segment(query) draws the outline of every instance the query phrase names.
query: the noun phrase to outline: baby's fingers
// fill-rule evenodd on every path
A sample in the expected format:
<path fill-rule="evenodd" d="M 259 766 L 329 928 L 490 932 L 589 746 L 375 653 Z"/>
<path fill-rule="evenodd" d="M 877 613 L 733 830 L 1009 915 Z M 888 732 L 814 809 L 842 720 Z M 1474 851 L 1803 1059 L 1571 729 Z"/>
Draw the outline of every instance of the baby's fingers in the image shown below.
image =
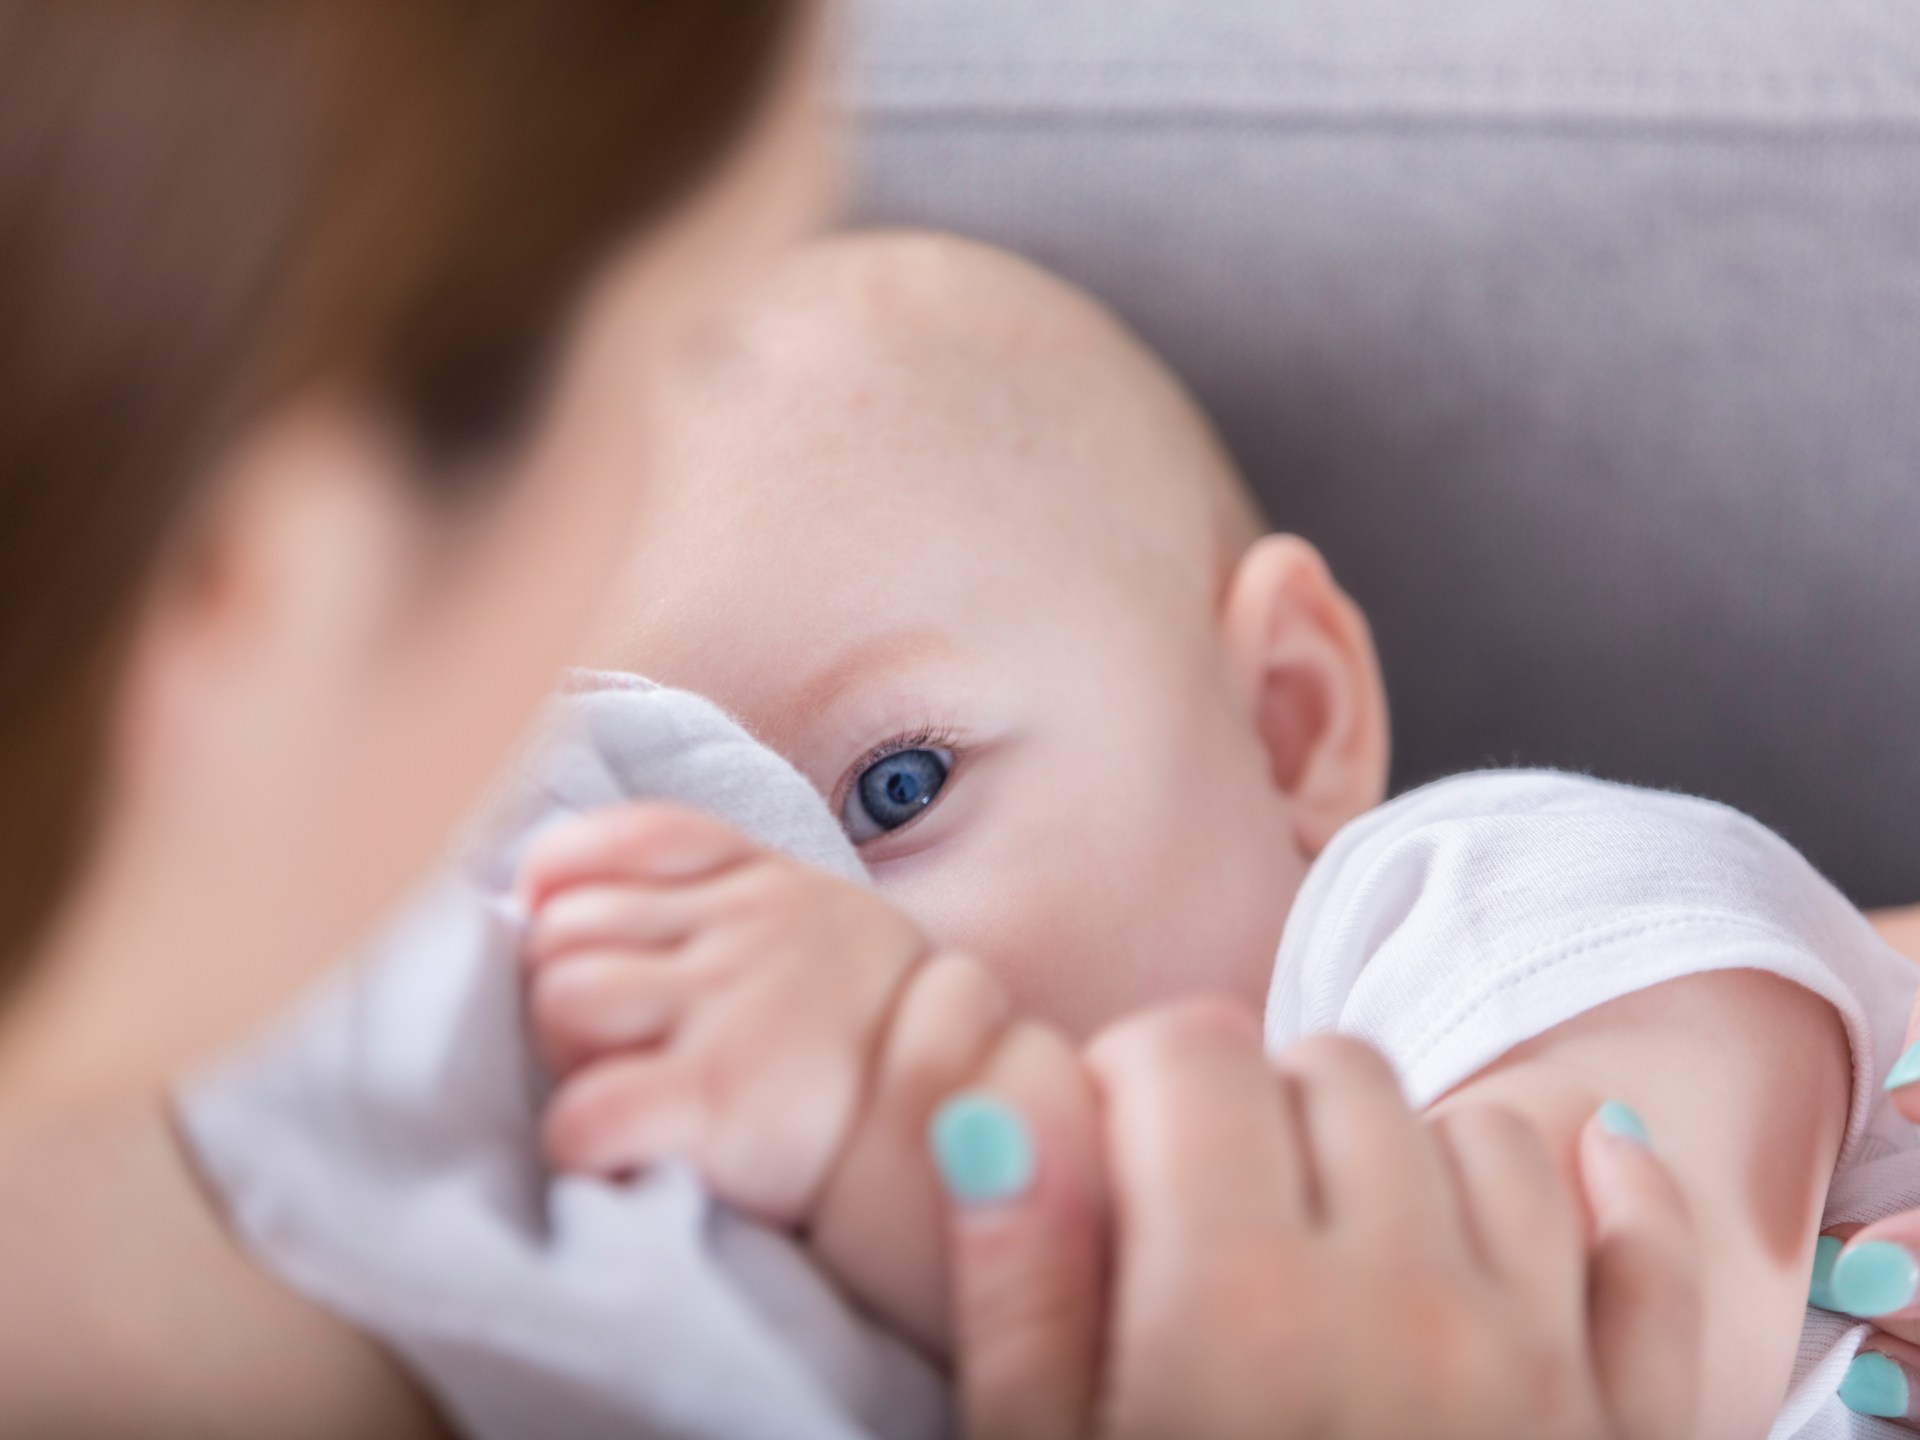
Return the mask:
<path fill-rule="evenodd" d="M 664 1038 L 680 1020 L 698 992 L 698 983 L 681 968 L 645 960 L 623 951 L 589 951 L 537 969 L 528 984 L 529 1023 L 541 1058 L 555 1076 L 565 1076 L 585 1063 L 611 1053 L 654 1044 Z"/>
<path fill-rule="evenodd" d="M 530 912 L 539 909 L 556 891 L 592 882 L 675 883 L 714 874 L 762 853 L 754 843 L 714 817 L 677 806 L 643 801 L 598 810 L 555 826 L 536 838 L 520 870 L 519 891 Z"/>
<path fill-rule="evenodd" d="M 1620 1440 L 1667 1440 L 1692 1434 L 1699 1399 L 1701 1336 L 1701 1281 L 1692 1219 L 1678 1185 L 1646 1141 L 1644 1128 L 1626 1107 L 1608 1105 L 1589 1121 L 1580 1139 L 1581 1176 L 1596 1225 L 1590 1271 L 1590 1319 L 1595 1368 L 1602 1399 Z"/>
<path fill-rule="evenodd" d="M 627 951 L 636 963 L 649 958 L 647 952 L 660 952 L 682 944 L 716 918 L 715 907 L 703 887 L 678 887 L 664 890 L 625 884 L 588 883 L 556 892 L 531 916 L 522 946 L 522 962 L 530 972 L 580 951 L 618 949 Z"/>
<path fill-rule="evenodd" d="M 785 1225 L 805 1218 L 857 1112 L 868 1063 L 859 1034 L 840 1020 L 838 992 L 795 994 L 776 986 L 765 991 L 742 991 L 714 1009 L 689 996 L 684 1021 L 659 1046 L 598 1058 L 566 1080 L 550 1101 L 543 1124 L 546 1153 L 556 1169 L 618 1177 L 673 1158 L 691 1165 L 720 1198 L 756 1216 Z"/>
<path fill-rule="evenodd" d="M 698 1151 L 709 1130 L 710 1115 L 698 1089 L 686 1083 L 682 1069 L 650 1055 L 621 1056 L 593 1065 L 559 1087 L 542 1120 L 542 1142 L 550 1163 L 557 1171 L 614 1176 L 633 1172 L 661 1159 L 679 1156 L 698 1166 Z"/>
<path fill-rule="evenodd" d="M 543 1142 L 550 1162 L 558 1171 L 615 1177 L 636 1173 L 668 1159 L 684 1162 L 724 1201 L 773 1224 L 790 1224 L 803 1219 L 844 1129 L 852 1077 L 824 1067 L 788 1064 L 762 1078 L 668 1052 L 619 1055 L 583 1069 L 559 1088 L 543 1117 Z"/>

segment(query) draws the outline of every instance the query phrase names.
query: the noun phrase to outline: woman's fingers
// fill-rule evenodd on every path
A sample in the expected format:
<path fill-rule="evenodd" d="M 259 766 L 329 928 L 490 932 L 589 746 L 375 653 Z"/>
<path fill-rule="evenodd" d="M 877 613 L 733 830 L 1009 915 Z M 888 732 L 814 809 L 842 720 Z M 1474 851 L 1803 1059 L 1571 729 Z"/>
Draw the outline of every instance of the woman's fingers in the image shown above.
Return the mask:
<path fill-rule="evenodd" d="M 934 1117 L 935 1155 L 953 1200 L 950 1236 L 953 1272 L 955 1360 L 964 1433 L 972 1440 L 1080 1440 L 1091 1433 L 1100 1300 L 1097 1262 L 1085 1257 L 1093 1250 L 1085 1208 L 1060 1184 L 1060 1173 L 1012 1107 L 979 1091 L 956 1096 Z"/>
<path fill-rule="evenodd" d="M 936 1167 L 950 1200 L 950 1252 L 954 1306 L 954 1354 L 964 1431 L 971 1440 L 1080 1440 L 1093 1430 L 1105 1309 L 1103 1204 L 1097 1189 L 1098 1157 L 1091 1149 L 1092 1099 L 1073 1053 L 1060 1039 L 1031 1026 L 1014 1026 L 986 1068 L 983 1087 L 957 1095 L 936 1110 L 928 1133 Z"/>
<path fill-rule="evenodd" d="M 1910 1015 L 1905 1040 L 1905 1048 L 1892 1067 L 1884 1083 L 1893 1105 L 1909 1121 L 1920 1123 L 1920 998 L 1916 998 L 1914 1007 Z"/>
<path fill-rule="evenodd" d="M 1493 1280 L 1523 1296 L 1526 1310 L 1552 1326 L 1555 1336 L 1584 1334 L 1585 1237 L 1575 1203 L 1540 1131 L 1521 1115 L 1498 1105 L 1473 1104 L 1437 1113 L 1431 1120 L 1457 1191 L 1469 1248 Z"/>
<path fill-rule="evenodd" d="M 1295 1083 L 1269 1066 L 1254 1017 L 1226 1001 L 1186 1001 L 1125 1021 L 1095 1041 L 1087 1055 L 1105 1103 L 1103 1131 L 1113 1203 L 1114 1297 L 1107 1335 L 1105 1417 L 1116 1436 L 1260 1434 L 1288 1414 L 1281 1395 L 1310 1406 L 1309 1392 L 1333 1383 L 1317 1360 L 1326 1307 L 1298 1297 L 1323 1297 L 1352 1278 L 1333 1274 L 1324 1234 L 1313 1209 Z"/>
<path fill-rule="evenodd" d="M 1691 1217 L 1679 1186 L 1648 1144 L 1645 1129 L 1625 1106 L 1607 1105 L 1586 1125 L 1580 1140 L 1581 1177 L 1595 1225 L 1590 1264 L 1589 1312 L 1595 1371 L 1604 1404 L 1620 1440 L 1668 1440 L 1692 1434 L 1700 1386 L 1701 1280 Z"/>
<path fill-rule="evenodd" d="M 983 1083 L 983 1069 L 1012 1024 L 1010 998 L 992 973 L 968 957 L 949 952 L 933 957 L 905 980 L 889 1021 L 866 1091 L 866 1104 L 814 1208 L 811 1241 L 818 1252 L 832 1257 L 840 1279 L 863 1298 L 892 1297 L 876 1305 L 933 1354 L 952 1354 L 954 1346 L 947 1226 L 928 1231 L 924 1217 L 944 1215 L 945 1201 L 932 1165 L 902 1165 L 901 1158 L 925 1147 L 933 1114 L 954 1093 Z M 855 1198 L 862 1195 L 886 1195 L 890 1200 L 881 1215 Z M 1093 1128 L 1089 1095 L 1087 1129 Z"/>
<path fill-rule="evenodd" d="M 1120 1218 L 1134 1250 L 1150 1254 L 1169 1252 L 1194 1233 L 1227 1240 L 1237 1235 L 1266 1235 L 1275 1224 L 1304 1224 L 1310 1217 L 1309 1181 L 1297 1120 L 1263 1053 L 1258 1026 L 1249 1013 L 1227 1002 L 1200 1000 L 1177 1003 L 1121 1023 L 1092 1042 L 1087 1057 L 1105 1095 L 1107 1152 L 1115 1194 L 1129 1200 Z M 1232 1186 L 1217 1183 L 1224 1174 L 1237 1177 Z"/>
<path fill-rule="evenodd" d="M 1300 1149 L 1313 1166 L 1312 1185 L 1321 1214 L 1340 1224 L 1388 1226 L 1394 1234 L 1409 1233 L 1405 1221 L 1419 1228 L 1424 1238 L 1440 1231 L 1452 1213 L 1452 1198 L 1437 1143 L 1408 1105 L 1390 1065 L 1375 1049 L 1350 1037 L 1328 1034 L 1306 1039 L 1274 1059 L 1272 1068 L 1295 1085 L 1305 1130 Z"/>
<path fill-rule="evenodd" d="M 1858 1230 L 1843 1244 L 1825 1274 L 1824 1293 L 1815 1300 L 1828 1308 L 1870 1320 L 1883 1327 L 1894 1327 L 1920 1320 L 1920 1211 L 1907 1211 Z"/>
<path fill-rule="evenodd" d="M 1886 1420 L 1920 1432 L 1920 1347 L 1881 1334 L 1868 1340 L 1850 1364 L 1839 1391 L 1840 1400 L 1854 1413 Z"/>
<path fill-rule="evenodd" d="M 1839 1395 L 1855 1413 L 1883 1418 L 1920 1431 L 1920 1334 L 1920 1211 L 1909 1211 L 1861 1228 L 1844 1227 L 1821 1236 L 1811 1297 L 1815 1305 L 1871 1319 L 1884 1332 L 1871 1340 L 1852 1361 Z M 1884 1084 L 1893 1105 L 1908 1120 L 1920 1123 L 1920 999 L 1916 1001 L 1906 1032 L 1906 1048 L 1893 1064 Z"/>

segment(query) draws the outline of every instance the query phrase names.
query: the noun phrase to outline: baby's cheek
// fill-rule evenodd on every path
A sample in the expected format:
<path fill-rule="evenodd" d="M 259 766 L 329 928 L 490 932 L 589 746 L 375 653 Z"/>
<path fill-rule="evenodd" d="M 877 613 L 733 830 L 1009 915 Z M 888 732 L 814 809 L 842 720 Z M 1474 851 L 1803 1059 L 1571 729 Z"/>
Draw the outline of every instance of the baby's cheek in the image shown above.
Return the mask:
<path fill-rule="evenodd" d="M 1022 877 L 1032 887 L 1019 893 L 1019 902 L 1005 907 L 1007 924 L 994 923 L 995 935 L 976 952 L 1000 976 L 1023 1013 L 1057 1027 L 1079 1040 L 1088 1038 L 1108 1023 L 1178 991 L 1182 954 L 1160 942 L 1164 929 L 1156 914 L 1144 913 L 1139 887 L 1121 884 L 1110 874 L 1076 874 L 1086 856 L 1076 856 L 1047 873 L 1044 878 L 1059 884 L 1034 884 L 1035 876 Z"/>
<path fill-rule="evenodd" d="M 1101 1023 L 1157 1004 L 1204 995 L 1230 997 L 1258 1011 L 1264 1004 L 1286 918 L 1307 866 L 1295 849 L 1251 826 L 1238 830 L 1200 818 L 1199 823 L 1184 827 L 1176 820 L 1163 828 L 1164 842 L 1136 861 L 1131 873 L 1145 878 L 1113 890 L 1110 961 L 1089 992 L 1102 1004 Z"/>
<path fill-rule="evenodd" d="M 1006 988 L 1016 1011 L 1080 1033 L 1101 1003 L 1098 994 L 1103 982 L 1100 959 L 1114 944 L 1106 923 L 1107 897 L 1089 898 L 1077 887 L 1073 864 L 1037 859 L 1037 850 L 997 843 L 1001 836 L 977 833 L 965 843 L 953 845 L 933 863 L 882 867 L 874 879 L 883 896 L 913 919 L 938 950 L 954 950 L 981 962 Z"/>
<path fill-rule="evenodd" d="M 1020 1011 L 1084 1039 L 1112 1020 L 1166 1000 L 1202 993 L 1231 995 L 1256 1008 L 1262 1005 L 1285 916 L 1306 866 L 1269 810 L 1221 766 L 1120 764 L 1110 754 L 1035 745 L 978 793 L 983 803 L 949 837 L 921 854 L 879 867 L 876 879 L 884 895 L 908 913 L 937 945 L 980 959 L 1006 985 Z"/>

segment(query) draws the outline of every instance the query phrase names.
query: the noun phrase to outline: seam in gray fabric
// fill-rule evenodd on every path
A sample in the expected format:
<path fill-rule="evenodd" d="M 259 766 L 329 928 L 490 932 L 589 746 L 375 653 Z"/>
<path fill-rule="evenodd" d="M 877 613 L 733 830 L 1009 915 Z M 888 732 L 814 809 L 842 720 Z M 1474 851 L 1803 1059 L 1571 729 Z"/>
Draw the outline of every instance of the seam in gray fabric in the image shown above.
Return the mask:
<path fill-rule="evenodd" d="M 870 129 L 927 132 L 941 129 L 998 133 L 1020 130 L 1062 135 L 1077 131 L 1123 131 L 1132 136 L 1152 131 L 1351 134 L 1370 131 L 1399 136 L 1418 132 L 1438 137 L 1466 134 L 1517 138 L 1669 139 L 1730 143 L 1765 143 L 1843 140 L 1877 144 L 1904 144 L 1920 138 L 1920 102 L 1911 116 L 1635 114 L 1583 113 L 1559 109 L 1483 111 L 1374 106 L 1343 110 L 1327 106 L 1237 111 L 1218 108 L 1058 108 L 1049 106 L 892 104 L 856 101 L 833 106 L 836 118 Z"/>
<path fill-rule="evenodd" d="M 1197 118 L 1332 115 L 1470 116 L 1536 123 L 1542 116 L 1664 126 L 1683 121 L 1762 127 L 1920 123 L 1920 69 L 1905 65 L 1874 72 L 1735 68 L 1629 69 L 1594 66 L 1424 63 L 1368 66 L 1294 59 L 1236 66 L 1132 57 L 1041 66 L 902 61 L 845 65 L 838 87 L 853 112 L 888 116 L 1055 117 L 1121 122 L 1134 118 L 1193 124 Z M 1071 92 L 1134 77 L 1154 82 L 1150 89 L 1132 96 L 1075 95 Z M 945 98 L 923 94 L 946 86 L 975 92 Z M 1166 95 L 1196 87 L 1242 93 Z M 1254 93 L 1278 88 L 1295 94 Z"/>
<path fill-rule="evenodd" d="M 1920 100 L 1920 71 L 1906 65 L 1879 71 L 1831 71 L 1725 67 L 1717 69 L 1633 69 L 1592 65 L 1447 63 L 1355 64 L 1297 59 L 1262 61 L 1235 66 L 1149 57 L 1128 57 L 1102 61 L 1077 61 L 1025 67 L 1005 63 L 895 60 L 846 66 L 842 76 L 858 85 L 900 79 L 912 82 L 991 80 L 998 87 L 1013 78 L 1020 87 L 1140 76 L 1162 83 L 1202 80 L 1211 84 L 1336 83 L 1351 86 L 1424 84 L 1491 93 L 1539 85 L 1576 85 L 1638 99 L 1654 91 L 1682 100 L 1695 98 L 1703 88 L 1775 100 L 1791 96 L 1864 99 L 1892 90 Z"/>

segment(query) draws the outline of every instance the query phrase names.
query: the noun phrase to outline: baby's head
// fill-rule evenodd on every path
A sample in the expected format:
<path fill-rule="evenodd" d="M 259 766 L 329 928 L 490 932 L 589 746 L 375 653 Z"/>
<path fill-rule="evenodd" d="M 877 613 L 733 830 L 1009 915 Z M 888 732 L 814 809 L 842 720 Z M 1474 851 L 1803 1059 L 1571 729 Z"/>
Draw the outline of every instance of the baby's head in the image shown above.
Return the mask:
<path fill-rule="evenodd" d="M 1097 304 L 1031 265 L 981 245 L 928 235 L 875 234 L 824 240 L 792 260 L 692 365 L 669 418 L 670 455 L 645 505 L 641 541 L 599 661 L 710 695 L 811 778 L 842 818 L 882 889 L 945 946 L 967 950 L 1000 971 L 1023 1005 L 1079 1033 L 1150 1001 L 1202 989 L 1261 1000 L 1284 919 L 1310 860 L 1340 826 L 1382 798 L 1388 745 L 1384 697 L 1365 621 L 1304 541 L 1262 534 L 1256 510 L 1206 424 L 1173 378 Z"/>

